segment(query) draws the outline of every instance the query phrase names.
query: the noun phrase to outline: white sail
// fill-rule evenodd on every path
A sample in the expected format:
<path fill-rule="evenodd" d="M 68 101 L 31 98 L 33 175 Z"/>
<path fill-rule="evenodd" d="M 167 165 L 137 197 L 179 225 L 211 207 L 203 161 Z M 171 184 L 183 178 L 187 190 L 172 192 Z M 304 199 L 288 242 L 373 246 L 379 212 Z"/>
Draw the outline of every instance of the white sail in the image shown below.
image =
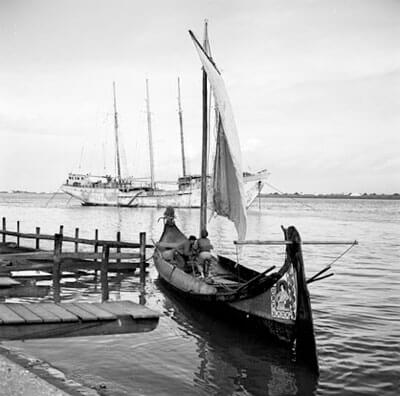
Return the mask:
<path fill-rule="evenodd" d="M 213 201 L 215 213 L 228 218 L 233 221 L 237 230 L 239 240 L 245 239 L 247 225 L 246 206 L 246 201 L 244 192 L 241 153 L 240 144 L 231 104 L 227 93 L 223 79 L 213 63 L 205 53 L 200 45 L 192 34 L 194 44 L 204 68 L 213 91 L 216 103 L 219 113 L 219 126 L 216 157 L 215 159 L 213 187 L 214 192 Z"/>

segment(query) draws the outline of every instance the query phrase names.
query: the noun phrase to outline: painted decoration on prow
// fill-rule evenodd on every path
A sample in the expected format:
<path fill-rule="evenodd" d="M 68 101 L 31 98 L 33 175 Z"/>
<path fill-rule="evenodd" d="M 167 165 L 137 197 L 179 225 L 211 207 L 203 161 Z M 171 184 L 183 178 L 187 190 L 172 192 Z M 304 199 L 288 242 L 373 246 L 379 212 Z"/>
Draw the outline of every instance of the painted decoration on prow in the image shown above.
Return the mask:
<path fill-rule="evenodd" d="M 292 263 L 289 269 L 285 274 L 271 289 L 271 309 L 272 317 L 275 318 L 294 320 L 296 319 L 297 301 L 297 287 L 296 274 L 294 270 Z"/>

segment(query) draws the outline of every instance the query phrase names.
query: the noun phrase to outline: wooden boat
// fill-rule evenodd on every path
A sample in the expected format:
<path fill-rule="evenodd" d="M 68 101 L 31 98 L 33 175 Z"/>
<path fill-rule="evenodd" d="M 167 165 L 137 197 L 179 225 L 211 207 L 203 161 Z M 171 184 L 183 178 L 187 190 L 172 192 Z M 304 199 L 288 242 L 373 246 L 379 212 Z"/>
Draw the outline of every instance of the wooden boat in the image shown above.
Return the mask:
<path fill-rule="evenodd" d="M 206 277 L 198 277 L 191 263 L 185 263 L 180 252 L 182 247 L 188 240 L 175 223 L 174 208 L 168 208 L 164 215 L 164 230 L 154 252 L 154 261 L 161 280 L 172 289 L 194 303 L 199 303 L 204 309 L 221 313 L 252 329 L 260 329 L 265 334 L 295 348 L 297 356 L 306 356 L 308 364 L 318 373 L 318 362 L 309 294 L 305 277 L 300 236 L 295 227 L 283 228 L 284 238 L 281 242 L 286 248 L 286 257 L 279 269 L 274 266 L 262 272 L 253 270 L 222 256 L 214 257 L 209 262 L 209 271 Z M 243 185 L 239 142 L 231 108 L 221 76 L 207 50 L 209 47 L 206 29 L 204 45 L 200 45 L 191 31 L 190 33 L 203 66 L 203 146 L 202 169 L 203 182 L 200 221 L 200 230 L 206 230 L 207 190 L 206 170 L 207 166 L 207 80 L 209 81 L 219 112 L 219 125 L 213 177 L 213 195 L 214 210 L 217 214 L 227 217 L 234 222 L 238 232 L 239 239 L 237 243 L 244 243 L 246 227 L 246 209 Z"/>
<path fill-rule="evenodd" d="M 154 262 L 160 277 L 173 290 L 186 297 L 195 303 L 199 303 L 207 310 L 214 310 L 229 316 L 233 315 L 247 327 L 260 330 L 290 346 L 296 346 L 296 356 L 307 356 L 308 363 L 318 371 L 318 363 L 310 300 L 305 275 L 301 246 L 301 237 L 294 226 L 284 230 L 286 245 L 286 257 L 281 267 L 276 271 L 274 265 L 261 273 L 237 263 L 224 256 L 220 256 L 213 258 L 207 279 L 195 275 L 191 272 L 187 273 L 182 265 L 182 258 L 178 253 L 173 261 L 164 259 L 165 251 L 173 249 L 179 251 L 180 247 L 187 241 L 187 237 L 180 231 L 171 218 L 166 218 L 164 230 L 154 253 Z"/>

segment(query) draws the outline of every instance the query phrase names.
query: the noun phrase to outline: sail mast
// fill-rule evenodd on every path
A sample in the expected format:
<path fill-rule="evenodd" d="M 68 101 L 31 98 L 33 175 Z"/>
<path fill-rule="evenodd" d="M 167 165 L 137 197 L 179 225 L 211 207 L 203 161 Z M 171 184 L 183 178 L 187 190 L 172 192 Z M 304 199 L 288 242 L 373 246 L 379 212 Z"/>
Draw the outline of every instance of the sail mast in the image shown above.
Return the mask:
<path fill-rule="evenodd" d="M 150 165 L 150 178 L 151 176 L 150 185 L 153 190 L 155 186 L 154 183 L 154 163 L 153 144 L 152 137 L 151 118 L 150 105 L 149 90 L 149 86 L 148 79 L 146 79 L 146 99 L 147 115 L 148 131 L 149 143 Z"/>
<path fill-rule="evenodd" d="M 181 104 L 180 82 L 180 79 L 178 76 L 178 106 L 179 120 L 180 128 L 181 146 L 182 166 L 183 177 L 187 176 L 186 175 L 186 169 L 185 156 L 184 143 L 183 124 L 183 120 Z"/>
<path fill-rule="evenodd" d="M 201 198 L 200 221 L 200 234 L 207 229 L 207 175 L 208 165 L 207 161 L 208 147 L 208 90 L 207 74 L 203 66 L 202 79 L 202 108 L 203 121 L 202 134 L 202 157 L 201 180 Z M 209 21 L 205 20 L 204 31 L 204 37 L 203 46 L 205 49 L 209 47 L 208 40 L 208 22 Z"/>
<path fill-rule="evenodd" d="M 113 89 L 114 109 L 114 120 L 115 140 L 116 157 L 117 177 L 117 181 L 120 182 L 121 180 L 121 172 L 120 159 L 119 146 L 118 125 L 118 117 L 116 99 L 116 85 L 114 80 L 113 82 Z"/>

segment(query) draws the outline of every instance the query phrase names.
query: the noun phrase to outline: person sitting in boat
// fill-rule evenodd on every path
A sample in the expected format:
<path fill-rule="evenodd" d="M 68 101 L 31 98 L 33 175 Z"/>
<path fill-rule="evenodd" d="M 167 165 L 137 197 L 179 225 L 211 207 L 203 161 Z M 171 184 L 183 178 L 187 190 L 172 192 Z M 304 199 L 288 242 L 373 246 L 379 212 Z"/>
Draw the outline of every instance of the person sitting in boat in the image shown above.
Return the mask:
<path fill-rule="evenodd" d="M 194 264 L 197 254 L 194 245 L 196 241 L 196 237 L 192 235 L 186 240 L 182 244 L 177 244 L 173 247 L 171 246 L 163 251 L 162 255 L 165 260 L 170 262 L 174 262 L 175 265 L 186 272 L 190 272 L 194 271 Z"/>
<path fill-rule="evenodd" d="M 202 273 L 204 277 L 208 276 L 209 268 L 212 258 L 211 249 L 212 251 L 213 247 L 208 237 L 208 232 L 205 230 L 201 230 L 201 237 L 196 241 L 194 245 L 194 249 L 198 252 L 198 270 Z"/>
<path fill-rule="evenodd" d="M 196 241 L 196 237 L 194 235 L 190 235 L 189 237 L 184 243 L 178 250 L 178 251 L 182 257 L 184 262 L 183 269 L 186 272 L 190 272 L 194 271 L 194 264 L 197 254 L 197 252 L 194 246 Z"/>
<path fill-rule="evenodd" d="M 167 249 L 162 252 L 163 259 L 169 262 L 171 262 L 175 260 L 177 256 L 177 252 L 176 249 L 172 248 L 171 249 Z"/>

